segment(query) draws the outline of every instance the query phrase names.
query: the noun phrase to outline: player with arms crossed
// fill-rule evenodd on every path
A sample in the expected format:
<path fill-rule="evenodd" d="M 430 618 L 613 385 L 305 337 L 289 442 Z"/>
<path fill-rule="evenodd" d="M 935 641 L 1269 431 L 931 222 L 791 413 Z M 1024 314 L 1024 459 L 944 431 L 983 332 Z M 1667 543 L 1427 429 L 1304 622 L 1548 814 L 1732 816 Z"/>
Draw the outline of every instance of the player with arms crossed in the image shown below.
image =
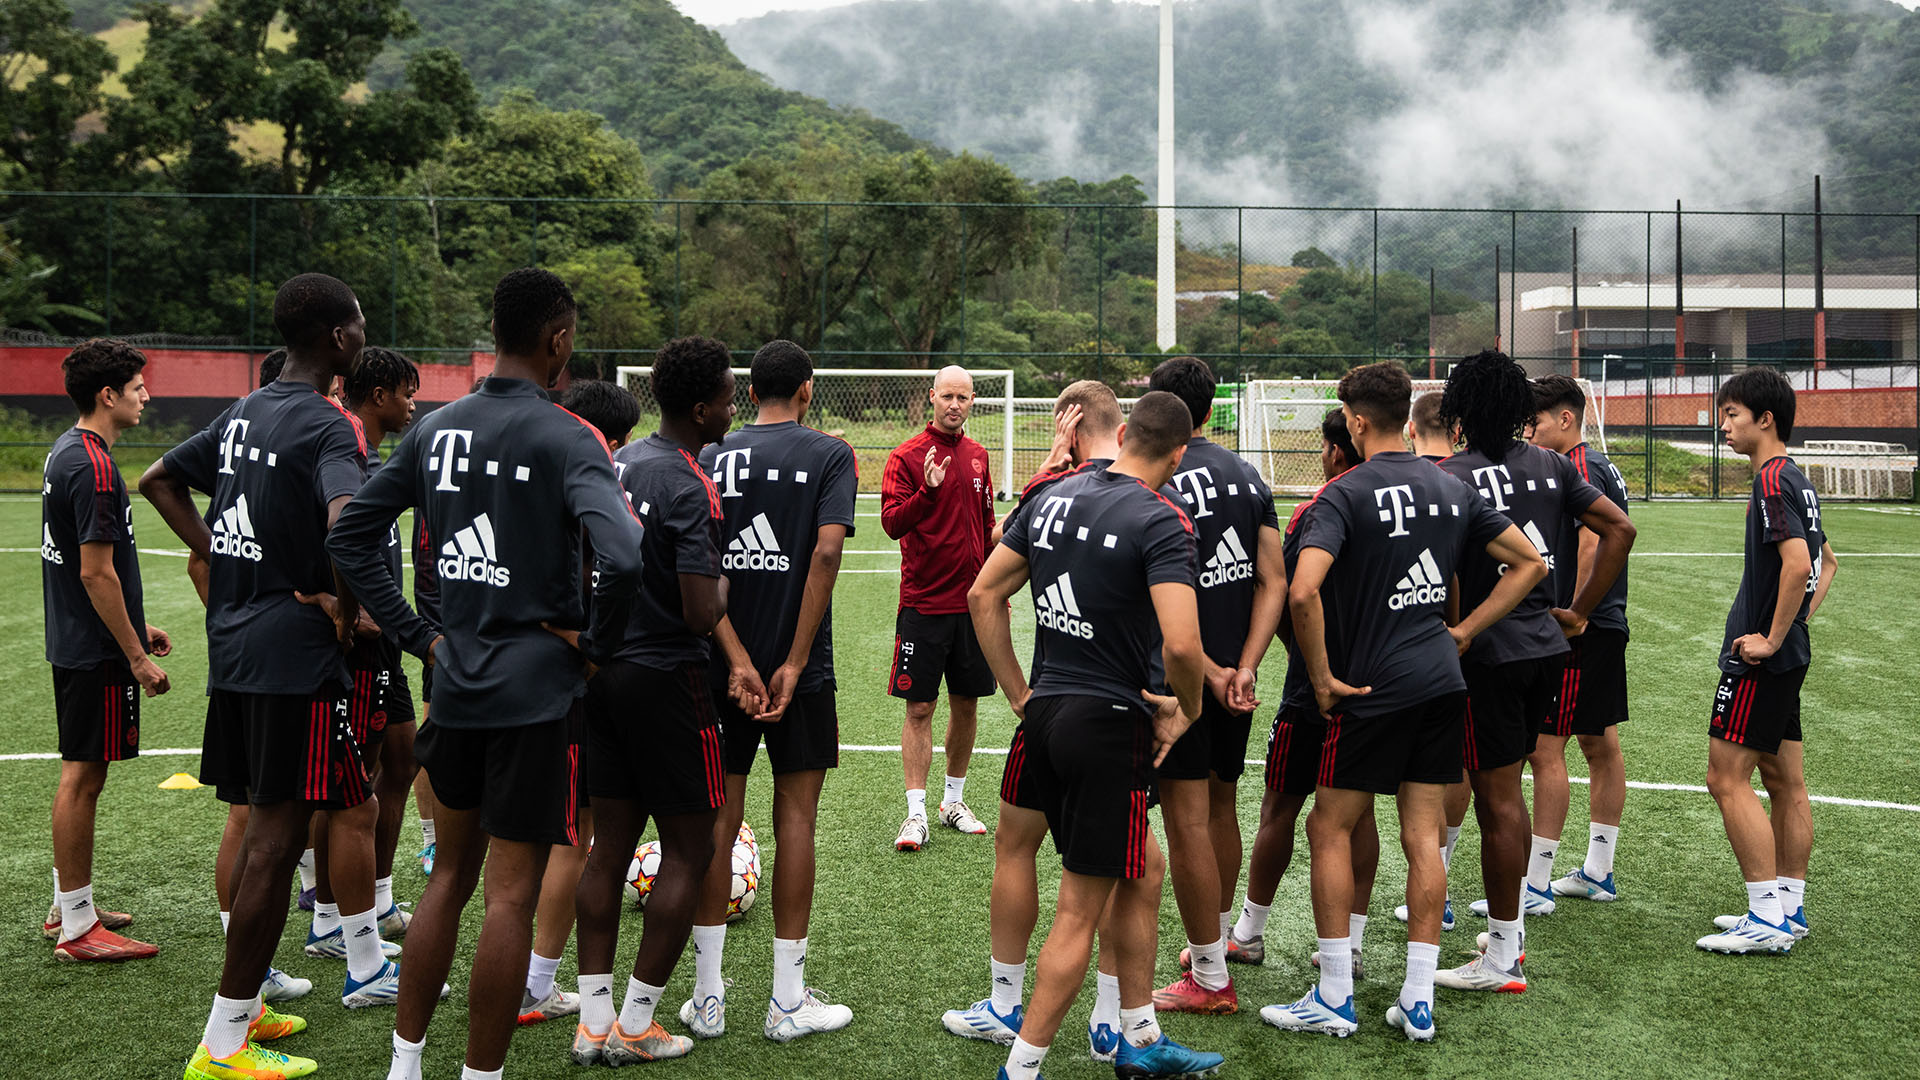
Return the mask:
<path fill-rule="evenodd" d="M 1626 789 L 1618 726 L 1629 718 L 1625 656 L 1628 634 L 1626 615 L 1627 571 L 1624 566 L 1581 635 L 1570 639 L 1572 649 L 1555 704 L 1529 760 L 1534 782 L 1533 854 L 1527 874 L 1531 891 L 1551 890 L 1554 895 L 1611 902 L 1617 895 L 1613 872 Z M 1618 468 L 1581 438 L 1587 397 L 1576 380 L 1554 374 L 1533 381 L 1535 415 L 1530 442 L 1568 457 L 1582 478 L 1600 489 L 1625 514 L 1628 493 Z M 1564 826 L 1571 794 L 1564 753 L 1568 737 L 1576 737 L 1589 769 L 1591 807 L 1588 845 L 1582 865 L 1560 879 L 1552 879 L 1552 864 Z M 1553 551 L 1577 553 L 1577 561 L 1557 560 L 1551 577 L 1557 606 L 1570 607 L 1584 578 L 1593 572 L 1599 541 L 1598 533 L 1564 517 Z"/>
<path fill-rule="evenodd" d="M 972 376 L 956 365 L 938 371 L 929 394 L 932 417 L 926 429 L 896 448 L 888 457 L 883 474 L 881 524 L 888 536 L 900 542 L 902 562 L 895 654 L 889 673 L 889 694 L 907 701 L 901 742 L 908 812 L 896 839 L 896 850 L 919 851 L 928 841 L 925 787 L 931 765 L 931 725 L 941 680 L 947 681 L 950 715 L 944 743 L 947 767 L 939 810 L 942 823 L 964 834 L 981 835 L 987 831 L 964 801 L 964 784 L 977 729 L 977 700 L 994 691 L 993 675 L 981 653 L 967 610 L 966 592 L 986 557 L 995 523 L 990 465 L 986 449 L 963 433 L 974 400 Z"/>
<path fill-rule="evenodd" d="M 1784 952 L 1810 931 L 1803 900 L 1812 843 L 1812 821 L 1804 777 L 1800 693 L 1812 658 L 1808 624 L 1830 590 L 1837 559 L 1823 526 L 1818 495 L 1785 450 L 1794 425 L 1796 400 L 1791 384 L 1773 368 L 1753 367 L 1722 383 L 1716 401 L 1729 448 L 1750 459 L 1755 473 L 1747 509 L 1743 577 L 1727 619 L 1709 735 L 1708 788 L 1717 802 L 1748 892 L 1746 914 L 1715 917 L 1720 932 L 1698 939 L 1699 948 L 1723 953 Z M 1762 809 L 1750 783 L 1756 767 L 1769 796 L 1770 811 Z"/>
<path fill-rule="evenodd" d="M 846 442 L 804 426 L 814 391 L 812 359 L 794 342 L 777 340 L 764 344 L 752 358 L 749 394 L 759 410 L 755 421 L 701 452 L 700 461 L 720 493 L 730 606 L 745 617 L 723 619 L 714 636 L 727 661 L 711 667 L 723 738 L 726 804 L 714 828 L 714 853 L 693 935 L 696 969 L 693 997 L 682 1007 L 681 1020 L 695 1033 L 707 1038 L 724 1032 L 723 952 L 734 843 L 743 819 L 746 780 L 764 738 L 774 778 L 773 825 L 777 845 L 772 872 L 774 927 L 773 982 L 762 1031 L 777 1042 L 846 1027 L 853 1017 L 847 1006 L 828 1003 L 805 983 L 809 923 L 815 883 L 815 830 L 825 774 L 838 765 L 838 717 L 832 643 L 832 597 L 846 539 L 854 533 L 858 476 L 853 452 Z M 741 708 L 729 686 L 751 705 Z"/>
<path fill-rule="evenodd" d="M 362 482 L 366 447 L 358 425 L 327 393 L 336 378 L 351 370 L 364 345 L 365 319 L 347 285 L 323 274 L 303 274 L 285 282 L 274 299 L 273 320 L 289 351 L 280 378 L 243 399 L 147 469 L 140 489 L 206 570 L 209 697 L 200 777 L 224 802 L 249 804 L 240 851 L 230 876 L 233 905 L 220 981 L 202 1040 L 184 1070 L 188 1080 L 305 1074 L 317 1067 L 311 1060 L 283 1056 L 256 1044 L 303 1029 L 306 1022 L 264 1009 L 261 989 L 288 913 L 287 892 L 315 810 L 328 810 L 331 858 L 342 887 L 342 949 L 348 968 L 341 1000 L 350 1006 L 389 1003 L 398 970 L 381 951 L 372 896 L 373 801 L 365 757 L 347 718 L 348 675 L 343 650 L 357 620 L 350 599 L 335 599 L 336 583 L 323 546 L 330 527 Z M 189 488 L 211 494 L 211 528 L 190 497 Z"/>
<path fill-rule="evenodd" d="M 1151 959 L 1157 931 L 1159 880 L 1148 872 L 1155 844 L 1147 819 L 1155 766 L 1200 711 L 1205 662 L 1193 593 L 1194 543 L 1191 523 L 1157 489 L 1172 479 L 1193 429 L 1187 406 L 1170 393 L 1149 392 L 1136 403 L 1113 465 L 1066 478 L 1045 493 L 1042 507 L 1014 517 L 968 595 L 970 610 L 997 680 L 1016 714 L 1026 722 L 1022 769 L 1042 801 L 1064 867 L 1056 917 L 1039 959 L 1033 997 L 1000 1075 L 1005 1080 L 1032 1080 L 1084 978 L 1096 929 L 1111 900 L 1114 950 L 1127 998 L 1140 1001 L 1151 986 Z M 1143 1008 L 1121 1012 L 1123 1031 L 1114 1066 L 1119 1075 L 1211 1075 L 1223 1059 L 1178 1046 L 1161 1032 L 1149 997 Z M 1007 602 L 1030 579 L 1044 664 L 1031 690 L 1013 650 Z M 1172 698 L 1153 696 L 1155 648 L 1162 650 Z"/>
<path fill-rule="evenodd" d="M 172 649 L 168 635 L 144 621 L 143 594 L 127 486 L 110 450 L 121 434 L 138 423 L 149 396 L 144 383 L 145 355 L 124 341 L 95 339 L 76 347 L 62 362 L 65 386 L 79 413 L 77 423 L 56 440 L 46 460 L 42 496 L 43 524 L 42 568 L 46 658 L 52 667 L 61 769 L 52 812 L 54 902 L 43 923 L 43 935 L 56 939 L 55 958 L 64 961 L 116 961 L 156 956 L 158 947 L 116 934 L 132 923 L 130 915 L 95 909 L 92 885 L 95 815 L 110 763 L 138 757 L 140 691 L 151 697 L 168 691 L 169 677 L 149 656 L 165 657 Z"/>
<path fill-rule="evenodd" d="M 1237 782 L 1244 769 L 1255 699 L 1256 673 L 1279 624 L 1286 593 L 1281 534 L 1272 494 L 1257 470 L 1244 459 L 1204 437 L 1217 385 L 1211 368 L 1195 357 L 1176 357 L 1155 367 L 1148 388 L 1172 392 L 1187 405 L 1193 425 L 1187 451 L 1172 480 L 1194 527 L 1201 565 L 1196 588 L 1208 688 L 1199 717 L 1158 768 L 1174 896 L 1189 940 L 1180 965 L 1190 970 L 1154 995 L 1158 1010 L 1228 1015 L 1238 1010 L 1237 996 L 1225 966 L 1233 951 L 1228 931 L 1231 897 L 1241 870 L 1242 842 L 1237 811 Z"/>
<path fill-rule="evenodd" d="M 640 566 L 640 526 L 622 497 L 600 433 L 552 403 L 546 394 L 571 357 L 577 309 L 568 287 L 550 272 L 526 267 L 505 275 L 494 289 L 492 319 L 497 365 L 481 388 L 419 420 L 342 516 L 328 548 L 348 583 L 406 650 L 435 664 L 435 708 L 415 747 L 436 794 L 437 863 L 409 929 L 409 961 L 402 980 L 389 1078 L 417 1080 L 426 1030 L 452 963 L 462 913 L 486 867 L 486 903 L 469 985 L 464 1080 L 494 1080 L 500 1073 L 525 986 L 536 898 L 551 845 L 576 839 L 566 712 L 582 689 L 586 663 L 610 626 L 623 626 Z M 408 506 L 423 511 L 438 533 L 437 569 L 444 622 L 436 626 L 410 608 L 382 558 L 392 525 Z M 569 555 L 583 527 L 603 555 L 592 634 L 579 636 L 578 651 L 545 627 L 581 625 L 580 569 Z"/>
<path fill-rule="evenodd" d="M 1434 1038 L 1433 991 L 1445 884 L 1433 840 L 1440 827 L 1444 786 L 1459 781 L 1465 683 L 1459 658 L 1463 645 L 1506 614 L 1547 576 L 1546 565 L 1522 532 L 1463 484 L 1405 451 L 1400 431 L 1407 418 L 1412 383 L 1402 364 L 1385 362 L 1353 369 L 1338 388 L 1352 442 L 1365 461 L 1322 488 L 1314 502 L 1289 592 L 1293 632 L 1326 725 L 1313 808 L 1308 818 L 1313 906 L 1321 973 L 1318 985 L 1294 1003 L 1263 1008 L 1262 1019 L 1283 1029 L 1347 1036 L 1358 1027 L 1353 1005 L 1350 932 L 1353 892 L 1352 833 L 1378 794 L 1395 795 L 1408 869 L 1409 940 L 1405 981 L 1386 1021 L 1417 1042 Z M 1463 560 L 1478 551 L 1504 568 L 1496 586 L 1451 629 L 1445 625 L 1450 580 Z"/>

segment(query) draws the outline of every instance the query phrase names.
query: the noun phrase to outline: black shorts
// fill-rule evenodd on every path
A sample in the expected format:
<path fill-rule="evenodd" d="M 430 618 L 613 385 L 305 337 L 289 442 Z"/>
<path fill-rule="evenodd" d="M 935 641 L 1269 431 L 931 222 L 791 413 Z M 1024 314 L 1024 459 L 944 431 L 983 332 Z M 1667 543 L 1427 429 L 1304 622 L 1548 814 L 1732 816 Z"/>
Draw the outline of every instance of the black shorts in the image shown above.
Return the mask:
<path fill-rule="evenodd" d="M 1023 719 L 1017 725 L 1010 741 L 1006 765 L 1003 770 L 1000 792 L 1000 799 L 1009 805 L 1036 812 L 1045 812 L 1048 807 L 1035 772 L 1027 767 L 1027 753 L 1028 723 Z"/>
<path fill-rule="evenodd" d="M 349 666 L 355 683 L 349 695 L 349 722 L 367 760 L 375 759 L 387 726 L 398 723 L 413 723 L 415 718 L 410 686 L 396 651 L 392 656 L 367 666 Z"/>
<path fill-rule="evenodd" d="M 943 675 L 950 696 L 978 698 L 992 696 L 997 685 L 976 637 L 969 613 L 927 615 L 910 608 L 901 608 L 896 618 L 896 645 L 888 683 L 890 695 L 912 702 L 936 701 Z"/>
<path fill-rule="evenodd" d="M 672 815 L 710 811 L 725 805 L 725 791 L 721 735 L 709 687 L 707 664 L 684 664 L 671 669 L 652 668 L 626 661 L 615 661 L 601 668 L 588 685 L 586 704 L 587 785 L 593 799 L 633 800 L 649 815 Z"/>
<path fill-rule="evenodd" d="M 584 696 L 573 699 L 565 718 L 567 741 L 568 765 L 575 806 L 579 808 L 587 808 L 590 804 L 590 796 L 585 776 L 586 744 L 586 705 Z"/>
<path fill-rule="evenodd" d="M 1467 770 L 1490 771 L 1524 760 L 1534 750 L 1541 727 L 1553 715 L 1568 653 L 1524 659 L 1491 666 L 1462 662 L 1462 673 L 1468 686 L 1462 757 Z"/>
<path fill-rule="evenodd" d="M 422 726 L 415 743 L 416 757 L 427 773 L 436 798 L 443 806 L 456 811 L 480 811 L 481 828 L 491 837 L 512 841 L 548 844 L 577 844 L 576 783 L 571 769 L 565 717 L 526 725 L 497 728 L 451 728 L 438 722 Z"/>
<path fill-rule="evenodd" d="M 1141 709 L 1104 698 L 1085 696 L 1050 696 L 1030 699 L 1026 710 L 1020 783 L 1030 783 L 1042 804 L 1064 869 L 1088 876 L 1135 879 L 1145 876 L 1151 835 L 1147 813 L 1154 801 L 1151 722 Z"/>
<path fill-rule="evenodd" d="M 1267 749 L 1265 773 L 1265 790 L 1287 795 L 1304 796 L 1313 793 L 1317 787 L 1322 745 L 1325 737 L 1326 721 L 1318 713 L 1316 705 L 1310 703 L 1304 706 L 1291 708 L 1283 706 L 1276 716 Z"/>
<path fill-rule="evenodd" d="M 811 693 L 796 693 L 778 722 L 766 723 L 753 720 L 729 698 L 716 696 L 720 716 L 725 774 L 748 775 L 763 737 L 774 775 L 836 768 L 839 762 L 839 729 L 835 686 L 829 682 Z"/>
<path fill-rule="evenodd" d="M 1541 724 L 1540 733 L 1562 737 L 1604 735 L 1607 728 L 1627 721 L 1628 715 L 1625 657 L 1627 637 L 1623 631 L 1589 628 L 1585 633 L 1569 642 L 1572 648 L 1561 677 L 1555 704 Z"/>
<path fill-rule="evenodd" d="M 81 762 L 113 762 L 138 757 L 140 690 L 126 661 L 109 659 L 89 668 L 52 667 L 58 732 L 58 749 L 62 760 Z"/>
<path fill-rule="evenodd" d="M 1169 751 L 1157 771 L 1161 780 L 1203 780 L 1212 775 L 1225 782 L 1236 782 L 1245 770 L 1245 757 L 1252 724 L 1252 715 L 1236 715 L 1214 699 L 1210 692 L 1203 692 L 1202 714 Z"/>
<path fill-rule="evenodd" d="M 1778 673 L 1768 671 L 1763 665 L 1754 665 L 1737 674 L 1722 674 L 1715 696 L 1709 731 L 1711 737 L 1769 754 L 1776 754 L 1784 741 L 1802 742 L 1800 692 L 1809 667 L 1802 666 Z"/>
<path fill-rule="evenodd" d="M 361 804 L 371 792 L 366 755 L 350 724 L 348 696 L 323 690 L 317 695 L 268 695 L 214 689 L 209 692 L 200 781 L 214 787 L 221 801 L 264 805 L 296 800 L 329 809 L 347 809 Z"/>
<path fill-rule="evenodd" d="M 1316 781 L 1318 786 L 1383 794 L 1395 794 L 1403 783 L 1452 784 L 1461 780 L 1462 708 L 1466 694 L 1456 691 L 1412 705 L 1405 710 L 1357 718 L 1336 712 L 1325 726 Z"/>

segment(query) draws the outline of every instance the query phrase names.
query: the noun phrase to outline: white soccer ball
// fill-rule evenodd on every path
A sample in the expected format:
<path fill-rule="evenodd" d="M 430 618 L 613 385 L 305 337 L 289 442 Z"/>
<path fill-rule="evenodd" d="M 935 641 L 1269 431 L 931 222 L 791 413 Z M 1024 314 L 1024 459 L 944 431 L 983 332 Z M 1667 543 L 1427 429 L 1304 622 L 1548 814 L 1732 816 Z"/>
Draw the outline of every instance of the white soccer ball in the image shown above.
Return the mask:
<path fill-rule="evenodd" d="M 661 865 L 660 844 L 656 839 L 639 845 L 631 862 L 624 886 L 624 893 L 629 903 L 638 907 L 644 907 L 653 887 Z"/>
<path fill-rule="evenodd" d="M 727 912 L 727 923 L 739 921 L 754 906 L 761 878 L 761 862 L 757 846 L 746 839 L 740 839 L 734 844 L 731 855 L 731 889 Z M 743 833 L 750 836 L 750 832 L 743 827 Z"/>

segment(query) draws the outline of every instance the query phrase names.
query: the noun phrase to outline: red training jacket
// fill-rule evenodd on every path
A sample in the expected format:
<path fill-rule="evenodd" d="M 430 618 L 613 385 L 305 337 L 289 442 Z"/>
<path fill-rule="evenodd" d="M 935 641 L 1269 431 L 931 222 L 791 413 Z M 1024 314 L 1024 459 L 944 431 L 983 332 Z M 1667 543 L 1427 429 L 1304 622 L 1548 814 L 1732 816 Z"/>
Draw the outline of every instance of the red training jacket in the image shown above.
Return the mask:
<path fill-rule="evenodd" d="M 881 523 L 888 536 L 900 542 L 902 559 L 900 605 L 927 614 L 967 613 L 966 594 L 985 561 L 994 524 L 993 489 L 988 453 L 982 445 L 964 435 L 947 435 L 932 425 L 891 452 L 883 473 Z M 937 490 L 925 486 L 925 463 L 929 448 L 935 450 L 935 462 L 948 461 L 945 479 Z"/>

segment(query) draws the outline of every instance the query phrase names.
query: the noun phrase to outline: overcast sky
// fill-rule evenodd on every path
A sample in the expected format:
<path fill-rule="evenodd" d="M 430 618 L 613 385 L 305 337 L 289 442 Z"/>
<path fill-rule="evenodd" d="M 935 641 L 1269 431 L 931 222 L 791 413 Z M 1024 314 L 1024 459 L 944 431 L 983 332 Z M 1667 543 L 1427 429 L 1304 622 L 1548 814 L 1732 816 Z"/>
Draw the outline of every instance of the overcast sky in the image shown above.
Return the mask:
<path fill-rule="evenodd" d="M 843 6 L 850 0 L 675 0 L 676 5 L 685 14 L 708 26 L 719 26 L 742 19 L 755 17 L 771 11 L 815 9 Z M 1920 5 L 1920 0 L 1894 0 L 1909 9 Z M 1157 3 L 1159 0 L 1132 0 L 1132 2 Z M 910 2 L 910 0 L 894 0 L 894 2 Z"/>

